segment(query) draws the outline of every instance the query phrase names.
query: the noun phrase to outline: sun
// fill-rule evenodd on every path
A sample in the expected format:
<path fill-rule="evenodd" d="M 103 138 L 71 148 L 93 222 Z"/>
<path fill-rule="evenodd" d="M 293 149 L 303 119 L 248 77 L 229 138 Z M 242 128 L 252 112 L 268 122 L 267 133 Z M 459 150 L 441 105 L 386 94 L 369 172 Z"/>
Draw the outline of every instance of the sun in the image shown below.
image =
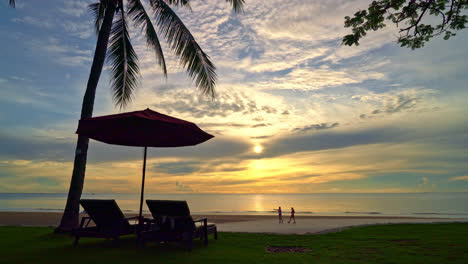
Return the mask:
<path fill-rule="evenodd" d="M 262 146 L 258 145 L 256 145 L 253 150 L 254 150 L 254 152 L 258 154 L 262 152 L 263 150 Z"/>

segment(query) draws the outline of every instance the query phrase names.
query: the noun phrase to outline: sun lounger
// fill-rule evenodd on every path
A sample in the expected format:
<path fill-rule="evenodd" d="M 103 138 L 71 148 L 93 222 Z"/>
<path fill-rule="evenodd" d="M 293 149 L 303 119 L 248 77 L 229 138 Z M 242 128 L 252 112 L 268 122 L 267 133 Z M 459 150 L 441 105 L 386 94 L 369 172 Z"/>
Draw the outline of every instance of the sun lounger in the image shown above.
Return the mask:
<path fill-rule="evenodd" d="M 192 219 L 187 202 L 183 201 L 153 200 L 147 200 L 146 202 L 153 217 L 152 223 L 146 225 L 146 230 L 139 233 L 138 238 L 139 242 L 144 245 L 146 241 L 155 241 L 164 242 L 175 241 L 182 242 L 191 251 L 193 244 L 193 239 L 199 238 L 204 241 L 206 246 L 208 243 L 208 234 L 214 234 L 214 238 L 217 239 L 217 229 L 215 224 L 207 224 L 207 218 L 203 218 L 195 220 Z"/>
<path fill-rule="evenodd" d="M 79 228 L 72 230 L 72 234 L 75 238 L 74 245 L 76 246 L 81 237 L 106 238 L 113 238 L 116 244 L 118 243 L 120 236 L 126 235 L 135 234 L 137 226 L 130 224 L 129 220 L 134 219 L 138 219 L 138 217 L 125 218 L 125 217 L 115 201 L 115 200 L 84 199 L 83 199 L 79 202 L 89 216 L 82 218 Z M 88 226 L 92 220 L 96 226 Z"/>

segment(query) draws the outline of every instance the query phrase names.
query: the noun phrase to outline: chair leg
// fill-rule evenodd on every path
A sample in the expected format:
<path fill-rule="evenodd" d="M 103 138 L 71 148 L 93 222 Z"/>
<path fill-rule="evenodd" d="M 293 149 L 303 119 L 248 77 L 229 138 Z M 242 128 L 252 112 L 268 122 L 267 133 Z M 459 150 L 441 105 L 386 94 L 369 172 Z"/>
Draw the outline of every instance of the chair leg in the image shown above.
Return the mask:
<path fill-rule="evenodd" d="M 207 218 L 204 218 L 203 224 L 203 228 L 204 244 L 207 245 L 208 243 L 208 233 Z"/>
<path fill-rule="evenodd" d="M 215 227 L 214 238 L 216 241 L 218 238 L 217 230 Z"/>

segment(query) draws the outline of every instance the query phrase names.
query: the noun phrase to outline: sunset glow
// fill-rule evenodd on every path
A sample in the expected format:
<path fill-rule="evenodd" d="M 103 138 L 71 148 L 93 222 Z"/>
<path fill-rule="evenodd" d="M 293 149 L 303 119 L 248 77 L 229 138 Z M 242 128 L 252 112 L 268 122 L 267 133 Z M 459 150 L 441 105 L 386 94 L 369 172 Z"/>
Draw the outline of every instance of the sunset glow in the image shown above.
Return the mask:
<path fill-rule="evenodd" d="M 168 75 L 166 80 L 154 54 L 138 31 L 131 31 L 130 36 L 140 63 L 141 81 L 128 107 L 121 109 L 113 103 L 109 81 L 110 65 L 105 66 L 97 89 L 93 117 L 149 108 L 196 124 L 215 138 L 195 146 L 172 148 L 148 148 L 145 189 L 149 193 L 297 193 L 468 192 L 467 140 L 468 136 L 468 110 L 466 106 L 468 75 L 467 29 L 447 41 L 440 38 L 415 51 L 397 46 L 394 36 L 399 30 L 390 25 L 377 32 L 372 32 L 356 47 L 341 46 L 341 38 L 351 30 L 343 27 L 344 17 L 368 5 L 370 0 L 336 1 L 273 0 L 269 1 L 245 0 L 245 13 L 235 15 L 226 0 L 191 1 L 192 11 L 176 7 L 176 12 L 203 50 L 214 62 L 218 79 L 215 98 L 207 97 L 200 92 L 168 45 L 162 42 Z M 0 3 L 1 34 L 0 61 L 0 192 L 33 192 L 66 193 L 70 185 L 77 137 L 75 133 L 96 43 L 93 20 L 87 9 L 88 1 L 18 1 L 17 8 L 7 8 L 7 0 Z M 140 190 L 143 149 L 139 147 L 116 146 L 90 140 L 89 144 L 84 193 L 136 193 Z"/>

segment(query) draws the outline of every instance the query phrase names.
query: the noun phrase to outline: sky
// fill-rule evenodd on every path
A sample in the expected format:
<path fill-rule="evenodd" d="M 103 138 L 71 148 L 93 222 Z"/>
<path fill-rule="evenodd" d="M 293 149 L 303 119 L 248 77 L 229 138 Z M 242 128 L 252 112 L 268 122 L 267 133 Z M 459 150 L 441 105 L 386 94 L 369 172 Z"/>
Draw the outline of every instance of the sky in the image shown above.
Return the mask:
<path fill-rule="evenodd" d="M 394 193 L 417 192 L 468 192 L 468 108 L 465 102 L 468 92 L 468 31 L 461 31 L 450 40 L 434 39 L 423 48 L 414 51 L 397 45 L 398 29 L 390 24 L 384 30 L 370 33 L 357 47 L 341 46 L 341 38 L 351 31 L 344 26 L 344 17 L 366 7 L 371 0 L 267 0 L 246 0 L 244 14 L 234 14 L 227 2 L 220 0 L 193 1 L 191 10 L 175 9 L 204 51 L 211 57 L 217 68 L 218 81 L 214 100 L 200 94 L 169 48 L 163 43 L 169 77 L 164 78 L 152 51 L 148 48 L 139 30 L 131 26 L 131 39 L 140 61 L 141 81 L 132 101 L 124 110 L 114 104 L 109 82 L 109 66 L 105 67 L 98 86 L 93 116 L 98 116 L 148 108 L 193 122 L 216 137 L 198 146 L 178 148 L 152 148 L 148 150 L 146 193 Z M 96 42 L 92 19 L 87 7 L 93 0 L 51 0 L 47 1 L 17 0 L 17 9 L 8 8 L 8 0 L 0 2 L 0 154 L 0 192 L 27 192 L 66 193 L 69 187 L 77 136 L 76 130 Z M 110 145 L 90 140 L 84 193 L 138 193 L 141 184 L 142 148 Z"/>

